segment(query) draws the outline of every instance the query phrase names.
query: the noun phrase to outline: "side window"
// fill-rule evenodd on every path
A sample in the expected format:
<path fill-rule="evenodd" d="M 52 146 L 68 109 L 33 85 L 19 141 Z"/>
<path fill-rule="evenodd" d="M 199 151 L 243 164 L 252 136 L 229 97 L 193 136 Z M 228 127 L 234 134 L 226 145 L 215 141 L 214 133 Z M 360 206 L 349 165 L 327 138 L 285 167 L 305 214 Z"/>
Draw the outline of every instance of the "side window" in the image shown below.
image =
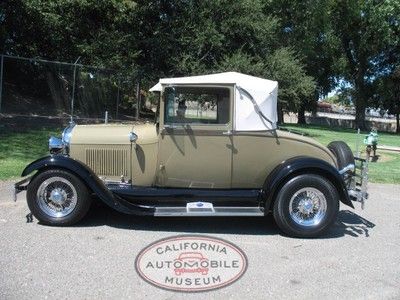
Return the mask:
<path fill-rule="evenodd" d="M 228 88 L 212 87 L 174 87 L 174 88 L 165 88 L 165 123 L 205 124 L 225 124 L 229 122 L 229 102 L 230 92 Z"/>

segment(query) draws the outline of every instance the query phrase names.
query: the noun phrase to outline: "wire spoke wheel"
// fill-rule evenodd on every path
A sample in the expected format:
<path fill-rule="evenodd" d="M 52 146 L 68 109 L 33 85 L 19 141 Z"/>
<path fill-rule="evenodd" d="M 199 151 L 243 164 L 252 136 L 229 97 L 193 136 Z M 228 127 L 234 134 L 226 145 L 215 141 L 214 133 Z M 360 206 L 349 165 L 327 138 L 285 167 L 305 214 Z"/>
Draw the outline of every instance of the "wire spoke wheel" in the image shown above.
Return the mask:
<path fill-rule="evenodd" d="M 335 186 L 326 178 L 316 174 L 300 174 L 287 181 L 281 188 L 274 202 L 273 211 L 274 218 L 280 229 L 290 236 L 299 237 L 316 237 L 327 231 L 334 222 L 337 216 L 339 209 L 339 195 Z"/>
<path fill-rule="evenodd" d="M 66 170 L 58 169 L 49 169 L 47 170 L 39 171 L 33 178 L 29 184 L 27 190 L 27 200 L 29 208 L 33 215 L 37 218 L 40 223 L 53 226 L 66 226 L 75 224 L 85 216 L 90 207 L 91 199 L 89 191 L 84 182 L 73 173 Z"/>
<path fill-rule="evenodd" d="M 64 217 L 68 215 L 73 211 L 77 204 L 77 193 L 75 188 L 71 182 L 64 178 L 60 177 L 51 177 L 42 182 L 39 187 L 37 191 L 37 201 L 39 206 L 45 214 L 52 217 L 59 218 Z"/>
<path fill-rule="evenodd" d="M 311 187 L 306 187 L 297 191 L 291 198 L 289 204 L 289 212 L 291 217 L 293 221 L 300 225 L 305 226 L 315 226 L 319 224 L 324 218 L 326 214 L 327 206 L 327 201 L 325 197 L 322 192 L 315 188 Z"/>

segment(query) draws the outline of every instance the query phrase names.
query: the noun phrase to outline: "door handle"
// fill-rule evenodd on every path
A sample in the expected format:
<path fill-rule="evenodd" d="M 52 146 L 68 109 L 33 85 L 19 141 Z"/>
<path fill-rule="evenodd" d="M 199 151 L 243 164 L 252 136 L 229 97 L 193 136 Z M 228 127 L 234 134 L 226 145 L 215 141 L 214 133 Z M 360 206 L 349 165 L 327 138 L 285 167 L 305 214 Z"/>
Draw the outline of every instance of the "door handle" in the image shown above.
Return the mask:
<path fill-rule="evenodd" d="M 222 132 L 223 135 L 231 136 L 233 133 L 231 130 L 226 131 Z"/>

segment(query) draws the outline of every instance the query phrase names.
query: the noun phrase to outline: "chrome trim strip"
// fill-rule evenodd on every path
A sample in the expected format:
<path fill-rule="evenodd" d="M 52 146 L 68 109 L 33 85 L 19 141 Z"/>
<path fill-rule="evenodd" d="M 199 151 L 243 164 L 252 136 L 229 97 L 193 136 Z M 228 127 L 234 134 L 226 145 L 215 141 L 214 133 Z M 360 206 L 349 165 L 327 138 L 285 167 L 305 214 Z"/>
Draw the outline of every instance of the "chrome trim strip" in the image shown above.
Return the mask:
<path fill-rule="evenodd" d="M 192 212 L 188 211 L 186 207 L 180 207 L 157 207 L 155 211 L 154 216 L 163 217 L 182 217 L 195 216 L 204 217 L 225 216 L 264 216 L 264 211 L 259 207 L 214 207 L 214 211 Z"/>
<path fill-rule="evenodd" d="M 175 135 L 196 136 L 226 136 L 225 132 L 229 131 L 229 129 L 213 129 L 207 130 L 201 129 L 197 129 L 177 127 L 164 127 L 161 132 L 162 135 Z"/>

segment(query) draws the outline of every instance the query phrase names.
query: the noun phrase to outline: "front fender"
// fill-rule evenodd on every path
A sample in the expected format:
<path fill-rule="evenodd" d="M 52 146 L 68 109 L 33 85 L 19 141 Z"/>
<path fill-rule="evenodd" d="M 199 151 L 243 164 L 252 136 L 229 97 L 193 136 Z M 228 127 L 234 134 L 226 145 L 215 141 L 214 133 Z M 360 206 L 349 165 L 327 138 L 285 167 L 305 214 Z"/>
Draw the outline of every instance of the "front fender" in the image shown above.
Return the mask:
<path fill-rule="evenodd" d="M 24 177 L 35 171 L 41 171 L 52 168 L 61 168 L 70 171 L 79 177 L 101 200 L 112 208 L 127 214 L 152 214 L 155 208 L 142 206 L 132 204 L 112 193 L 94 172 L 85 164 L 79 161 L 63 155 L 49 155 L 51 156 L 44 157 L 37 160 L 28 165 L 22 172 L 22 177 Z"/>
<path fill-rule="evenodd" d="M 350 199 L 344 180 L 336 168 L 325 161 L 310 157 L 301 156 L 292 158 L 283 162 L 272 171 L 267 178 L 264 185 L 264 190 L 267 198 L 266 199 L 265 208 L 269 210 L 274 199 L 281 186 L 290 178 L 299 174 L 317 174 L 330 180 L 332 184 L 336 187 L 340 197 L 340 201 L 346 205 L 354 208 L 353 204 Z"/>

